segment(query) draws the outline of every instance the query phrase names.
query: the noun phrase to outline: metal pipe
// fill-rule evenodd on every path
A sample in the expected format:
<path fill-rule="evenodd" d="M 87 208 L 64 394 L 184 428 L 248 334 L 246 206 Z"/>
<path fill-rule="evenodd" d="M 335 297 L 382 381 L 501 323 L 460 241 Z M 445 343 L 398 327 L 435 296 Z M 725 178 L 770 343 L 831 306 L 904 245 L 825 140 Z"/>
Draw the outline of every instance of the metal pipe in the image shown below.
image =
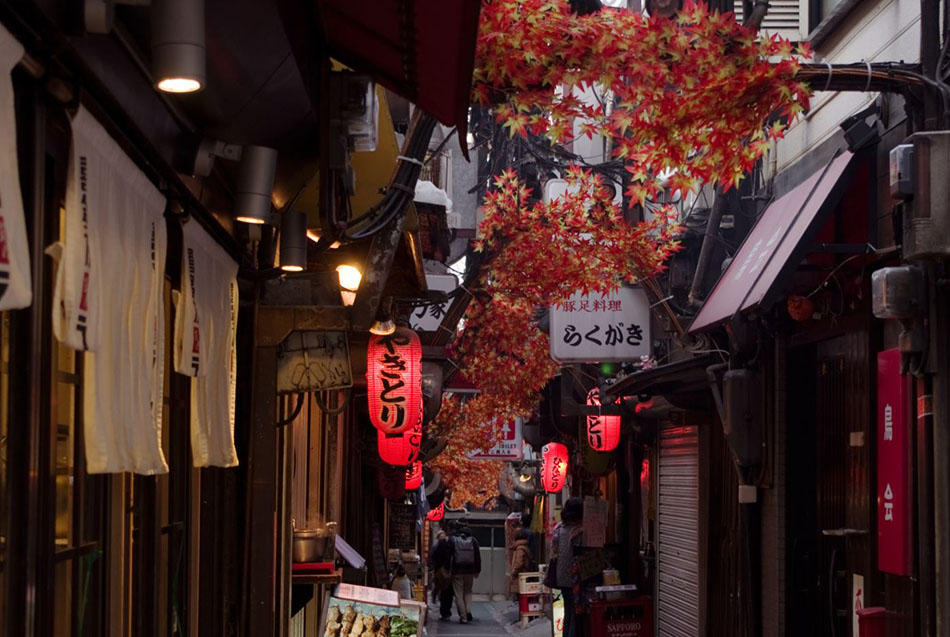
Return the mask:
<path fill-rule="evenodd" d="M 933 476 L 932 433 L 933 421 L 931 407 L 932 396 L 931 391 L 932 377 L 927 376 L 917 381 L 916 441 L 917 523 L 917 592 L 920 623 L 919 630 L 920 637 L 935 637 L 934 580 L 932 569 L 934 563 L 933 504 Z"/>
<path fill-rule="evenodd" d="M 725 197 L 721 186 L 717 185 L 715 189 L 715 199 L 707 221 L 703 240 L 692 284 L 688 296 L 688 304 L 693 305 L 701 304 L 702 285 L 710 260 L 725 208 Z"/>
<path fill-rule="evenodd" d="M 947 288 L 938 281 L 935 294 L 938 321 L 934 322 L 932 336 L 937 339 L 937 373 L 933 379 L 933 398 L 934 414 L 932 426 L 933 487 L 934 516 L 934 570 L 936 629 L 936 635 L 950 635 L 950 464 L 946 461 L 950 454 L 950 367 L 948 363 L 948 341 L 945 322 L 950 310 L 947 294 Z"/>

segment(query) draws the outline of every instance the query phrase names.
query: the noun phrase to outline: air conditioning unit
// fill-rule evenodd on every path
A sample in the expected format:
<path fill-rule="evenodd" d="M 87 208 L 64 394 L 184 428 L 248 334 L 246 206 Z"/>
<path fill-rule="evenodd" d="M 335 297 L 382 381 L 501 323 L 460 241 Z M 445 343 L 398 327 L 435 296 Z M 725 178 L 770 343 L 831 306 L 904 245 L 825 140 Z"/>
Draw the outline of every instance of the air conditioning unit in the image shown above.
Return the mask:
<path fill-rule="evenodd" d="M 914 146 L 913 159 L 913 171 L 914 197 L 905 208 L 903 219 L 903 254 L 905 259 L 912 260 L 943 259 L 950 257 L 950 131 L 918 133 L 909 139 Z"/>

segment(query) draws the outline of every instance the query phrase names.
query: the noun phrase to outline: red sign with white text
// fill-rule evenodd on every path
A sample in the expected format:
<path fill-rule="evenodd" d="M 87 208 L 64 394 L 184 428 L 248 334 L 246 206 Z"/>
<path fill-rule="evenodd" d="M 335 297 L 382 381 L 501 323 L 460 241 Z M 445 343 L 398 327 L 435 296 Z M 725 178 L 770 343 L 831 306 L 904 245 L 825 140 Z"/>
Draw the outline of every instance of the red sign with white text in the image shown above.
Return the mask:
<path fill-rule="evenodd" d="M 877 458 L 878 557 L 878 570 L 907 577 L 912 574 L 911 514 L 912 494 L 910 451 L 911 402 L 909 377 L 900 375 L 900 353 L 897 348 L 878 353 Z"/>

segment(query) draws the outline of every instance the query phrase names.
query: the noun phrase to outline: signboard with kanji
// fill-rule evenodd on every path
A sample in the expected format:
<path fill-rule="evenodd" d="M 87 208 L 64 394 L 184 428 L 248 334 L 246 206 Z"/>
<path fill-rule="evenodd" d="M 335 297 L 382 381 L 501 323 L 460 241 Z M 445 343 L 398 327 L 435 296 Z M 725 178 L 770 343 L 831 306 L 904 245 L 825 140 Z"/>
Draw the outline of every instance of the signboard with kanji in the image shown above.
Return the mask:
<path fill-rule="evenodd" d="M 421 305 L 415 308 L 409 316 L 410 327 L 415 331 L 434 331 L 438 329 L 452 301 L 447 301 L 442 304 Z M 426 274 L 427 287 L 431 290 L 448 293 L 458 287 L 458 278 L 452 274 L 439 275 L 431 274 Z"/>
<path fill-rule="evenodd" d="M 575 293 L 567 301 L 551 307 L 550 338 L 552 358 L 561 363 L 634 361 L 651 354 L 650 306 L 647 296 L 641 288 L 624 287 L 609 295 Z"/>
<path fill-rule="evenodd" d="M 469 458 L 479 460 L 521 460 L 523 457 L 523 439 L 522 430 L 523 422 L 520 418 L 511 423 L 505 423 L 502 427 L 502 439 L 493 447 L 487 451 L 477 450 L 469 453 Z"/>
<path fill-rule="evenodd" d="M 907 577 L 912 574 L 912 545 L 911 541 L 912 525 L 912 488 L 910 454 L 910 393 L 909 378 L 900 374 L 900 353 L 897 348 L 878 353 L 877 457 L 878 555 L 878 570 Z"/>

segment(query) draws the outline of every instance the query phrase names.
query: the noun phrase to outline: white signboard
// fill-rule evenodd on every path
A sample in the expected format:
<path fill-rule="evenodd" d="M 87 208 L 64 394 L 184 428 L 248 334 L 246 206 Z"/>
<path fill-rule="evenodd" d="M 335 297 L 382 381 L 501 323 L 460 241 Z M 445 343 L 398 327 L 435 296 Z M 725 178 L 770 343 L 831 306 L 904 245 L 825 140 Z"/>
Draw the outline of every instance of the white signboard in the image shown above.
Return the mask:
<path fill-rule="evenodd" d="M 503 435 L 501 440 L 493 447 L 486 452 L 481 450 L 477 450 L 469 453 L 468 456 L 471 459 L 482 460 L 521 460 L 523 457 L 523 438 L 522 431 L 523 421 L 519 418 L 513 423 L 505 423 L 502 428 Z"/>
<path fill-rule="evenodd" d="M 411 329 L 415 331 L 437 331 L 452 301 L 447 301 L 440 305 L 425 305 L 415 308 L 409 317 Z M 426 274 L 426 280 L 429 289 L 448 293 L 458 287 L 458 281 L 455 275 L 451 274 L 442 275 Z"/>
<path fill-rule="evenodd" d="M 649 300 L 641 288 L 624 287 L 609 295 L 575 293 L 565 302 L 551 307 L 550 338 L 552 358 L 561 363 L 634 361 L 651 354 L 651 337 Z"/>

